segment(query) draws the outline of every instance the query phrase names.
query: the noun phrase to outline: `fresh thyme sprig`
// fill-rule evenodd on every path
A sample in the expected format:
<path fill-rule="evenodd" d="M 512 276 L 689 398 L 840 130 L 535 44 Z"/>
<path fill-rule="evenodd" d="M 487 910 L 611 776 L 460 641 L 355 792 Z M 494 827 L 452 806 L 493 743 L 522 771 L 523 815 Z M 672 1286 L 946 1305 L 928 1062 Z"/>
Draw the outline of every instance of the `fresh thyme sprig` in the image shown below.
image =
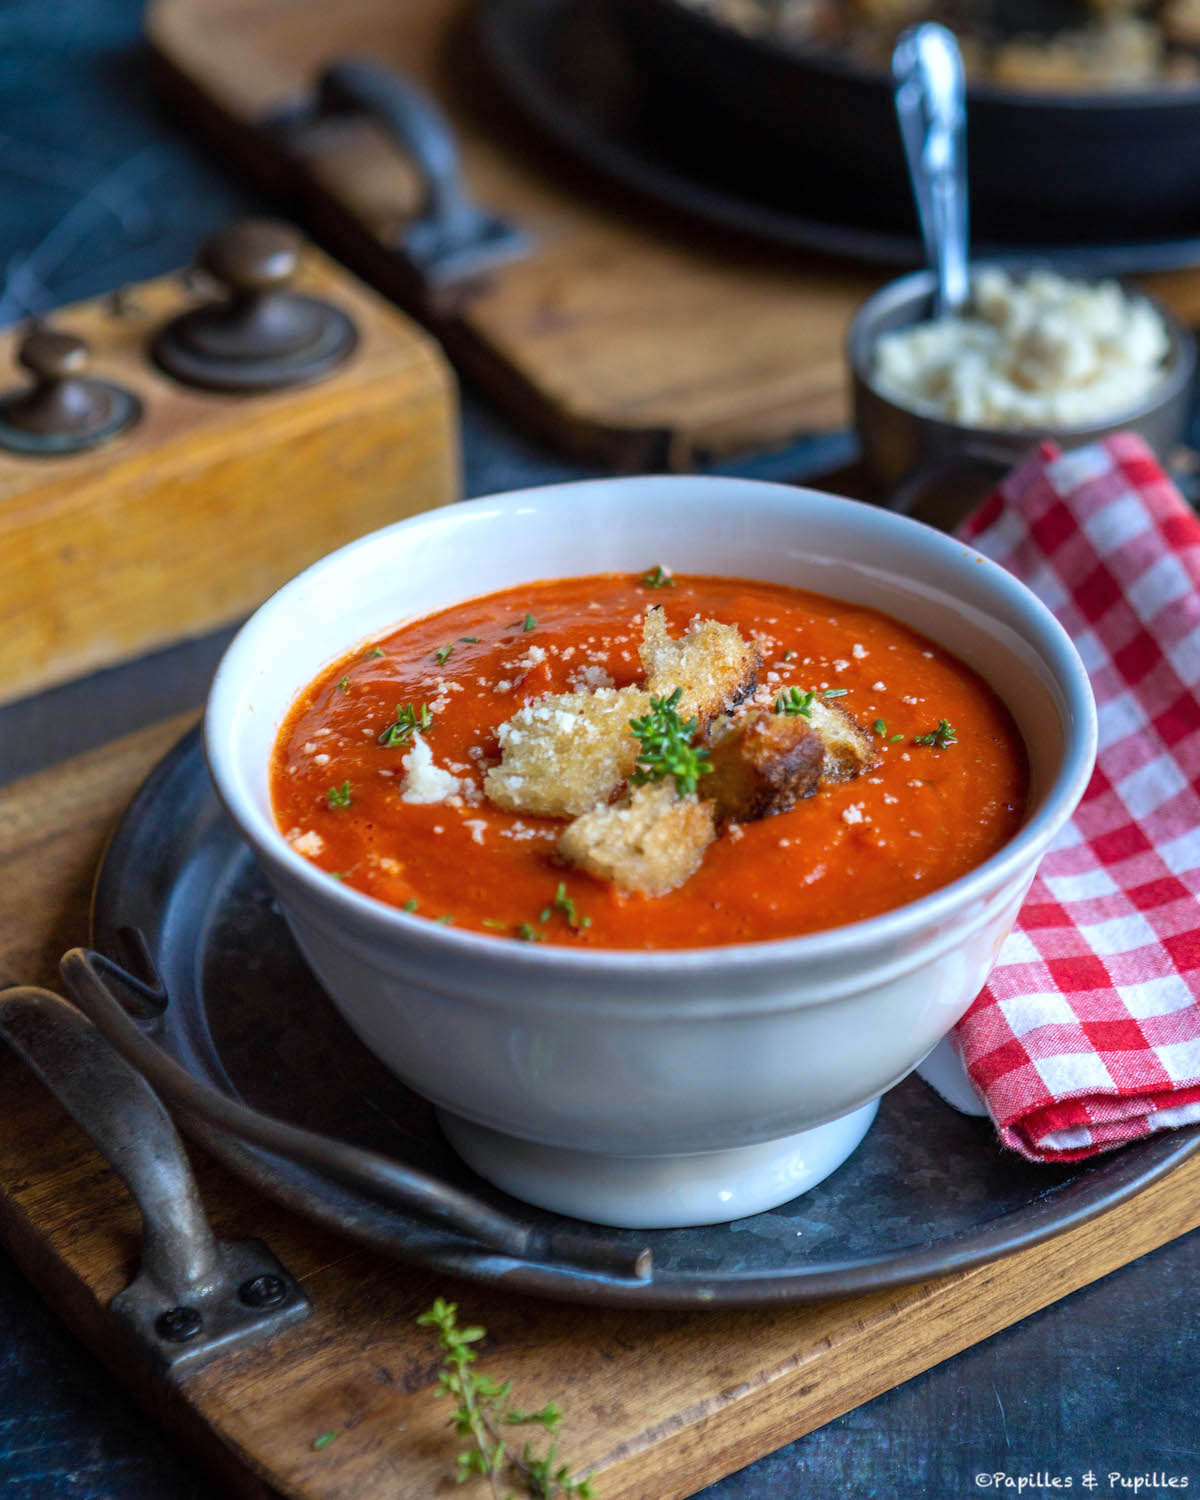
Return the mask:
<path fill-rule="evenodd" d="M 664 570 L 660 563 L 641 577 L 639 581 L 641 585 L 649 589 L 656 589 L 674 587 L 675 582 L 672 576 Z"/>
<path fill-rule="evenodd" d="M 695 719 L 681 721 L 677 708 L 683 689 L 678 686 L 669 697 L 664 699 L 651 697 L 649 714 L 630 721 L 631 729 L 642 745 L 636 769 L 630 779 L 636 785 L 663 780 L 672 775 L 680 797 L 695 792 L 699 777 L 710 770 L 708 749 L 694 747 L 691 743 L 699 722 Z"/>
<path fill-rule="evenodd" d="M 456 1477 L 461 1483 L 476 1475 L 487 1477 L 496 1500 L 501 1498 L 500 1480 L 515 1481 L 532 1500 L 558 1500 L 558 1496 L 592 1500 L 595 1494 L 590 1478 L 573 1478 L 568 1466 L 557 1461 L 556 1445 L 552 1441 L 544 1455 L 537 1455 L 526 1441 L 520 1454 L 510 1450 L 500 1432 L 510 1426 L 539 1426 L 552 1435 L 561 1423 L 562 1412 L 552 1400 L 535 1412 L 520 1411 L 509 1401 L 513 1381 L 497 1382 L 470 1369 L 477 1359 L 473 1346 L 486 1336 L 486 1329 L 476 1326 L 460 1327 L 457 1322 L 457 1304 L 439 1298 L 416 1320 L 419 1325 L 437 1329 L 439 1345 L 445 1352 L 435 1392 L 455 1397 L 458 1403 L 450 1421 L 458 1435 L 472 1439 L 474 1445 L 456 1455 Z"/>
<path fill-rule="evenodd" d="M 426 704 L 422 703 L 418 708 L 411 704 L 405 705 L 397 705 L 395 721 L 379 734 L 379 743 L 387 748 L 393 748 L 403 743 L 419 729 L 426 729 L 432 723 L 433 717 Z"/>
<path fill-rule="evenodd" d="M 577 933 L 591 925 L 591 918 L 587 916 L 579 917 L 574 899 L 567 895 L 565 882 L 559 882 L 553 901 L 542 910 L 539 920 L 544 923 L 550 920 L 554 911 L 561 912 L 572 932 Z"/>
<path fill-rule="evenodd" d="M 792 687 L 775 700 L 774 713 L 811 718 L 811 707 L 815 697 L 815 691 L 802 692 L 797 687 Z"/>
<path fill-rule="evenodd" d="M 327 803 L 330 809 L 344 808 L 351 805 L 352 799 L 348 778 L 339 786 L 330 787 L 326 794 Z"/>
<path fill-rule="evenodd" d="M 438 649 L 436 653 L 436 660 L 438 665 L 444 665 L 448 660 L 454 650 L 454 643 L 447 643 Z"/>
<path fill-rule="evenodd" d="M 928 734 L 913 738 L 912 744 L 919 746 L 930 746 L 941 751 L 952 744 L 957 743 L 957 738 L 952 727 L 946 719 L 940 718 L 936 729 Z"/>

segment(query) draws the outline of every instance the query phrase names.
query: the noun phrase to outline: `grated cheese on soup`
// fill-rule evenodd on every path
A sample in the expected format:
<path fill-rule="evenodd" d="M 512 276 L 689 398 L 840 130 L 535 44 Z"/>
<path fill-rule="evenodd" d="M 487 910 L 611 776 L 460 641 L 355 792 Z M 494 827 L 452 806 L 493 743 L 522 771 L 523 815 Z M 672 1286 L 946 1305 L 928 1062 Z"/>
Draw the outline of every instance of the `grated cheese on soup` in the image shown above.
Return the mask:
<path fill-rule="evenodd" d="M 402 786 L 401 799 L 408 803 L 429 804 L 441 802 L 460 791 L 460 784 L 457 778 L 434 764 L 431 749 L 418 733 L 414 732 L 411 739 L 411 749 L 402 759 L 401 763 L 406 773 Z"/>
<path fill-rule="evenodd" d="M 1141 405 L 1162 379 L 1170 342 L 1162 317 L 1146 299 L 1127 296 L 1117 281 L 1085 282 L 1043 270 L 1018 280 L 993 267 L 974 274 L 970 315 L 925 323 L 884 335 L 877 344 L 873 381 L 880 392 L 899 404 L 971 427 L 1032 429 L 1089 425 L 1117 418 Z"/>

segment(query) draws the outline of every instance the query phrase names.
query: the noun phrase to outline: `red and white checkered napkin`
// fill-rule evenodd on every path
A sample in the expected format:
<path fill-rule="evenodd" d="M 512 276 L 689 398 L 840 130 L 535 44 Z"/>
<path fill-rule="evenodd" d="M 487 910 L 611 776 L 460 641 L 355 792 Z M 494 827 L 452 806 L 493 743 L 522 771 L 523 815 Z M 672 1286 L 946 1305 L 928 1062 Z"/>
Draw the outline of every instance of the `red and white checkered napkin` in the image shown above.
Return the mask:
<path fill-rule="evenodd" d="M 1081 1158 L 1166 1128 L 1200 1121 L 1200 562 L 1200 525 L 1139 437 L 1124 434 L 1064 456 L 1048 444 L 968 520 L 960 534 L 1027 583 L 1068 630 L 1089 672 L 1100 712 L 1097 768 L 1075 816 L 1049 850 L 987 986 L 954 1033 L 955 1044 L 1005 1143 L 1033 1160 L 1061 1162 Z"/>

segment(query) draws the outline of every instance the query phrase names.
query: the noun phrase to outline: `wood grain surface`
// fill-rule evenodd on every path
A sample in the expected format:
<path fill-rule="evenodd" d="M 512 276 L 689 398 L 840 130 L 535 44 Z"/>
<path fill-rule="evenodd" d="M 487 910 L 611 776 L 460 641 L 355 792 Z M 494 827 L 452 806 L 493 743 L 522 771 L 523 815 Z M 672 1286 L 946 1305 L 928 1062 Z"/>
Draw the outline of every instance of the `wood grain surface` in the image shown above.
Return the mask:
<path fill-rule="evenodd" d="M 122 1186 L 36 1081 L 8 1054 L 0 1058 L 0 1234 L 31 1279 L 162 1420 L 197 1448 L 232 1493 L 261 1500 L 277 1494 L 295 1500 L 420 1500 L 449 1491 L 456 1443 L 433 1387 L 438 1358 L 428 1334 L 412 1321 L 437 1293 L 458 1298 L 465 1318 L 487 1324 L 479 1369 L 515 1381 L 515 1396 L 529 1408 L 553 1397 L 564 1407 L 563 1450 L 576 1466 L 593 1468 L 603 1500 L 677 1500 L 1200 1223 L 1200 1156 L 1123 1206 L 1042 1246 L 987 1266 L 904 1289 L 815 1306 L 701 1314 L 591 1310 L 534 1301 L 394 1263 L 344 1242 L 262 1198 L 195 1152 L 202 1193 L 219 1235 L 261 1235 L 305 1286 L 315 1316 L 264 1344 L 226 1357 L 167 1392 L 116 1334 L 105 1304 L 134 1274 L 138 1217 Z M 85 936 L 89 881 L 109 829 L 142 776 L 192 720 L 185 715 L 0 791 L 0 981 L 53 983 L 57 954 Z M 482 1482 L 459 1491 L 469 1500 L 488 1493 Z M 313 1439 L 330 1430 L 340 1435 L 316 1451 Z"/>
<path fill-rule="evenodd" d="M 455 500 L 459 494 L 457 407 L 453 376 L 431 337 L 310 247 L 300 279 L 305 289 L 339 303 L 359 325 L 361 345 L 342 370 L 315 386 L 248 397 L 189 389 L 160 373 L 147 356 L 147 344 L 163 321 L 197 300 L 175 276 L 131 288 L 119 315 L 106 298 L 62 309 L 53 325 L 89 340 L 92 372 L 133 390 L 144 403 L 144 418 L 130 431 L 89 452 L 57 459 L 22 457 L 0 450 L 0 549 L 9 586 L 0 591 L 0 703 L 243 617 L 305 565 L 354 537 L 415 512 Z M 10 368 L 20 333 L 0 335 L 0 368 Z"/>

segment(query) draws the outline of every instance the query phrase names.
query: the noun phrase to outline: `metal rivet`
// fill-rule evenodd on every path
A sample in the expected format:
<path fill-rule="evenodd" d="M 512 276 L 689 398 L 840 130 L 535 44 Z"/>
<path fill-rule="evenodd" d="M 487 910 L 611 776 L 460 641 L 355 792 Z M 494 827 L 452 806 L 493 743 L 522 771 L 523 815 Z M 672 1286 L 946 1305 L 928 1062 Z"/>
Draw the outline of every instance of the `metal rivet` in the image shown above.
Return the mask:
<path fill-rule="evenodd" d="M 155 1330 L 159 1337 L 165 1341 L 176 1343 L 183 1343 L 195 1336 L 201 1329 L 203 1320 L 199 1312 L 193 1308 L 182 1306 L 177 1306 L 166 1311 L 159 1315 L 155 1322 Z"/>
<path fill-rule="evenodd" d="M 263 1274 L 253 1278 L 242 1284 L 238 1294 L 241 1301 L 250 1307 L 259 1308 L 270 1306 L 282 1301 L 288 1294 L 287 1284 L 279 1277 L 269 1274 Z"/>

